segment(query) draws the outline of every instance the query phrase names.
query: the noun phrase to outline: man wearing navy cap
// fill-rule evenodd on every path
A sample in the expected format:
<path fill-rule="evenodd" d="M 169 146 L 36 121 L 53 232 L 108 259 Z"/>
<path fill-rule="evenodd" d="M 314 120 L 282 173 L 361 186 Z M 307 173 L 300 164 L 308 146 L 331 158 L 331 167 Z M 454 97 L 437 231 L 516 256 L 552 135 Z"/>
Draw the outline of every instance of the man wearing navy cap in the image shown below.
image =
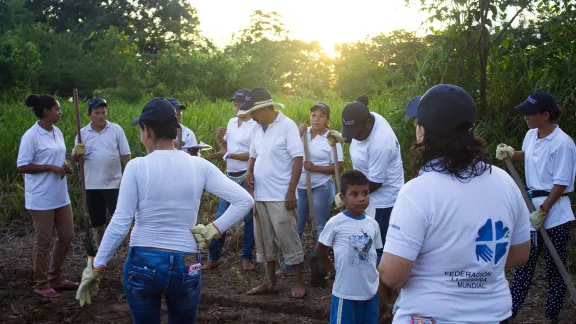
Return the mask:
<path fill-rule="evenodd" d="M 179 124 L 180 122 L 181 134 L 181 139 L 183 143 L 182 150 L 186 150 L 184 147 L 190 146 L 194 146 L 198 145 L 196 137 L 193 131 L 188 128 L 182 124 L 182 118 L 183 112 L 186 108 L 186 106 L 180 103 L 176 98 L 170 98 L 166 100 L 168 100 L 176 110 L 176 114 Z M 190 150 L 192 155 L 197 155 L 198 151 L 198 147 Z"/>
<path fill-rule="evenodd" d="M 251 118 L 249 114 L 236 117 L 230 119 L 226 128 L 220 127 L 216 130 L 220 151 L 207 156 L 211 159 L 222 160 L 226 161 L 226 173 L 229 179 L 237 183 L 249 191 L 247 185 L 243 183 L 246 171 L 248 167 L 249 151 L 252 140 L 253 127 L 257 125 Z M 252 262 L 255 244 L 254 239 L 253 213 L 251 209 L 244 217 L 244 247 L 241 255 L 242 261 L 242 271 L 252 270 L 254 266 Z M 210 243 L 209 252 L 209 261 L 203 268 L 207 270 L 214 269 L 221 255 L 221 251 L 225 243 L 226 233 L 223 233 L 222 237 L 214 240 Z M 241 104 L 243 104 L 250 90 L 246 89 L 239 89 L 229 101 L 233 102 L 234 114 L 236 115 Z M 220 218 L 231 204 L 224 199 L 220 199 L 216 213 L 216 219 Z"/>
<path fill-rule="evenodd" d="M 82 143 L 78 143 L 77 136 L 75 140 L 76 145 L 73 151 L 73 159 L 77 162 L 79 155 L 84 155 L 84 163 L 87 203 L 96 245 L 99 246 L 105 230 L 107 210 L 111 216 L 115 212 L 122 175 L 121 162 L 125 166 L 130 161 L 131 153 L 125 133 L 119 125 L 106 120 L 107 110 L 107 101 L 100 98 L 92 98 L 88 104 L 88 117 L 92 120 L 89 124 L 81 129 Z"/>

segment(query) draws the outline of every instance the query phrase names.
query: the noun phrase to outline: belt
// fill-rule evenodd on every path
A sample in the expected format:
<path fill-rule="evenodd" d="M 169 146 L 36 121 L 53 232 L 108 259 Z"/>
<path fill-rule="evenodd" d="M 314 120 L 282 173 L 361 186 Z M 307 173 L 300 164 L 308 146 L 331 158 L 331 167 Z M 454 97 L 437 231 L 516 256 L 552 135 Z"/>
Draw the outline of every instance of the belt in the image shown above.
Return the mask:
<path fill-rule="evenodd" d="M 247 172 L 245 171 L 241 171 L 237 172 L 227 172 L 227 175 L 231 177 L 238 177 L 242 176 Z"/>
<path fill-rule="evenodd" d="M 529 190 L 528 192 L 530 197 L 532 198 L 547 197 L 550 195 L 550 192 L 543 190 Z M 561 196 L 568 196 L 568 193 L 565 193 Z"/>

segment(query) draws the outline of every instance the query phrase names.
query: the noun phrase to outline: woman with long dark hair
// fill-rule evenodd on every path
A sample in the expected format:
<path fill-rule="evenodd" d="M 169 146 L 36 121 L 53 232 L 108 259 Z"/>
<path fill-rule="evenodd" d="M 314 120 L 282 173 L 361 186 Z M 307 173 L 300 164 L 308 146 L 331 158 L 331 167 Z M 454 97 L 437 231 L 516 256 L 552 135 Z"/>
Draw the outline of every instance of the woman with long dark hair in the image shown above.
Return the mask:
<path fill-rule="evenodd" d="M 543 243 L 542 235 L 535 231 L 544 226 L 551 240 L 563 263 L 567 262 L 569 235 L 569 222 L 575 219 L 567 193 L 574 191 L 574 181 L 576 174 L 576 147 L 572 138 L 562 131 L 556 123 L 562 113 L 555 100 L 550 94 L 543 92 L 537 92 L 529 96 L 525 102 L 517 106 L 516 110 L 523 114 L 529 128 L 524 140 L 521 151 L 515 151 L 512 147 L 502 144 L 498 146 L 496 158 L 501 159 L 507 157 L 525 164 L 526 183 L 534 205 L 538 210 L 532 214 L 531 221 L 534 226 L 531 230 L 532 242 L 530 257 L 526 265 L 515 269 L 515 276 L 511 287 L 513 302 L 512 312 L 514 317 L 522 307 L 525 298 L 528 292 L 539 254 L 544 246 L 546 265 L 546 275 L 549 283 L 549 287 L 546 311 L 546 317 L 554 322 L 558 321 L 563 304 L 566 291 L 566 286 L 554 262 L 550 253 Z"/>
<path fill-rule="evenodd" d="M 412 323 L 428 318 L 440 323 L 497 323 L 508 320 L 511 315 L 511 297 L 504 269 L 525 264 L 529 253 L 529 212 L 515 183 L 506 172 L 490 164 L 484 141 L 474 135 L 473 128 L 476 118 L 476 105 L 472 97 L 461 88 L 451 85 L 437 85 L 408 104 L 407 115 L 417 118 L 417 141 L 412 150 L 415 168 L 420 175 L 403 185 L 392 213 L 383 255 L 379 267 L 381 280 L 387 285 L 401 289 L 393 323 Z"/>
<path fill-rule="evenodd" d="M 170 102 L 162 98 L 154 98 L 144 108 L 141 115 L 131 124 L 141 126 L 141 141 L 149 153 L 147 156 L 133 159 L 128 163 L 122 179 L 117 207 L 94 260 L 89 259 L 82 276 L 82 282 L 76 296 L 82 305 L 90 302 L 90 295 L 97 291 L 99 273 L 107 264 L 126 235 L 135 217 L 135 224 L 130 237 L 130 248 L 124 269 L 124 288 L 134 323 L 160 323 L 161 315 L 160 303 L 163 295 L 167 303 L 169 324 L 195 323 L 202 285 L 199 252 L 212 239 L 217 238 L 232 225 L 243 218 L 253 205 L 253 200 L 248 192 L 229 179 L 216 167 L 204 159 L 190 155 L 173 147 L 179 125 L 175 111 Z M 231 207 L 222 216 L 207 226 L 197 224 L 197 216 L 201 197 L 204 189 L 231 203 Z"/>
<path fill-rule="evenodd" d="M 66 148 L 63 135 L 59 128 L 54 125 L 61 120 L 61 111 L 59 102 L 53 97 L 48 95 L 33 95 L 26 97 L 26 106 L 30 107 L 39 120 L 23 135 L 20 145 L 17 163 L 18 172 L 24 174 L 25 186 L 25 206 L 32 218 L 34 227 L 33 265 L 35 286 L 34 291 L 44 297 L 54 297 L 58 296 L 56 289 L 76 289 L 79 284 L 62 278 L 63 266 L 67 256 L 74 233 L 72 209 L 68 192 L 66 174 L 71 172 L 71 167 L 66 161 Z M 50 250 L 52 243 L 52 230 L 55 225 L 58 235 L 50 258 Z"/>

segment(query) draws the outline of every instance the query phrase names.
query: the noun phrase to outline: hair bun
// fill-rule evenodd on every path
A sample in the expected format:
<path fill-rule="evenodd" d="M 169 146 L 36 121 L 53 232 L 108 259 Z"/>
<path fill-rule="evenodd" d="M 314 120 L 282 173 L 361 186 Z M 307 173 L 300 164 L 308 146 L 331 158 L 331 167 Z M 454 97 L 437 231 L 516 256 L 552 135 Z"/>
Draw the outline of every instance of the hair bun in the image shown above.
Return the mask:
<path fill-rule="evenodd" d="M 39 96 L 35 94 L 31 94 L 25 99 L 25 103 L 27 107 L 30 107 L 34 108 L 38 102 Z"/>
<path fill-rule="evenodd" d="M 359 97 L 355 100 L 362 103 L 367 106 L 369 105 L 369 99 L 367 95 L 363 95 Z"/>

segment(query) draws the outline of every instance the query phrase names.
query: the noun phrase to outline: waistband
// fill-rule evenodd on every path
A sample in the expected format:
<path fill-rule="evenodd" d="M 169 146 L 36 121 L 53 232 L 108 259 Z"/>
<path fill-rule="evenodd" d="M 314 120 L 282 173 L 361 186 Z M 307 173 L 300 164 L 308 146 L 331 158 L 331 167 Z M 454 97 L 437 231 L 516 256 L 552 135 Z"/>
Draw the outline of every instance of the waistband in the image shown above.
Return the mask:
<path fill-rule="evenodd" d="M 528 193 L 531 198 L 548 197 L 550 194 L 550 192 L 543 190 L 528 190 Z M 568 193 L 565 193 L 561 195 L 564 196 L 568 196 Z"/>
<path fill-rule="evenodd" d="M 230 177 L 240 177 L 244 175 L 245 175 L 246 171 L 245 169 L 244 171 L 232 172 L 227 172 L 226 174 Z"/>
<path fill-rule="evenodd" d="M 170 267 L 186 267 L 191 264 L 200 263 L 200 253 L 193 253 L 172 251 L 160 250 L 142 247 L 131 247 L 128 253 L 128 257 L 134 260 L 141 259 L 145 260 L 145 262 L 151 265 L 167 265 Z"/>

